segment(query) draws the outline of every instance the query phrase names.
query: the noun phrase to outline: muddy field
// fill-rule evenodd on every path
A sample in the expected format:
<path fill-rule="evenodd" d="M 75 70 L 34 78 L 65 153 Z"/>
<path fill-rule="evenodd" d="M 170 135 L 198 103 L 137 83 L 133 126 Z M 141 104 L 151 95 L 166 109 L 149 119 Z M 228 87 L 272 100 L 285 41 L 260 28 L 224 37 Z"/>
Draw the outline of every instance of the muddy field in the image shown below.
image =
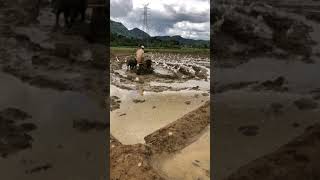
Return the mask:
<path fill-rule="evenodd" d="M 111 84 L 110 88 L 111 104 L 111 113 L 110 132 L 114 138 L 111 142 L 111 170 L 111 179 L 166 179 L 170 180 L 183 179 L 189 180 L 198 179 L 210 179 L 210 141 L 209 114 L 210 106 L 209 102 L 210 78 L 210 61 L 207 55 L 168 54 L 166 53 L 147 53 L 147 57 L 153 61 L 154 73 L 146 75 L 137 75 L 133 71 L 127 70 L 125 61 L 130 58 L 130 54 L 112 54 L 111 63 Z"/>
<path fill-rule="evenodd" d="M 93 42 L 90 38 L 87 30 L 89 26 L 88 17 L 84 24 L 78 23 L 72 28 L 68 30 L 62 25 L 59 29 L 54 29 L 55 17 L 48 1 L 41 1 L 40 9 L 36 8 L 39 1 L 27 0 L 21 1 L 1 1 L 0 6 L 0 30 L 2 35 L 0 39 L 0 83 L 2 84 L 0 92 L 0 152 L 1 156 L 0 161 L 1 175 L 3 179 L 30 179 L 34 180 L 41 179 L 80 179 L 84 180 L 95 179 L 105 179 L 105 160 L 99 158 L 105 156 L 106 129 L 108 125 L 105 119 L 106 115 L 104 99 L 106 90 L 106 67 L 106 46 L 98 42 Z"/>
<path fill-rule="evenodd" d="M 241 2 L 229 1 L 229 4 L 215 6 L 218 12 L 216 18 L 221 20 L 219 15 L 225 15 L 223 20 L 214 27 L 220 30 L 217 34 L 218 42 L 225 42 L 221 44 L 216 44 L 218 53 L 215 62 L 215 116 L 217 120 L 214 125 L 215 129 L 213 133 L 214 142 L 213 169 L 214 179 L 218 180 L 225 179 L 297 179 L 319 178 L 315 170 L 318 166 L 314 163 L 315 157 L 311 148 L 317 148 L 316 144 L 308 143 L 317 141 L 317 129 L 305 132 L 306 128 L 319 122 L 319 75 L 319 22 L 314 18 L 310 18 L 312 13 L 315 18 L 318 10 L 314 10 L 319 3 L 315 1 L 285 1 L 248 1 Z M 313 4 L 314 11 L 310 11 L 310 4 Z M 309 7 L 308 16 L 305 10 L 305 6 Z M 295 138 L 304 133 L 301 137 Z"/>

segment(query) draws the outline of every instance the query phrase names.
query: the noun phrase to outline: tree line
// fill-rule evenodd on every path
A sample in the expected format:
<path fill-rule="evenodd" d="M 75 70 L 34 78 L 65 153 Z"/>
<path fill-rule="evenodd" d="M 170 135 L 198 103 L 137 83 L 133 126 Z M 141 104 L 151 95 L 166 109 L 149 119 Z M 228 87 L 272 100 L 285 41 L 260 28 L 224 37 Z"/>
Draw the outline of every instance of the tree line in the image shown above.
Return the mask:
<path fill-rule="evenodd" d="M 156 37 L 152 37 L 143 39 L 139 39 L 130 37 L 123 36 L 118 34 L 111 33 L 110 38 L 110 40 L 111 46 L 115 47 L 124 46 L 131 47 L 135 47 L 140 44 L 143 44 L 150 48 L 172 48 L 176 49 L 183 48 L 204 48 L 208 49 L 209 47 L 209 43 L 200 43 L 196 41 L 192 43 L 184 43 L 173 39 L 165 40 L 160 39 Z"/>

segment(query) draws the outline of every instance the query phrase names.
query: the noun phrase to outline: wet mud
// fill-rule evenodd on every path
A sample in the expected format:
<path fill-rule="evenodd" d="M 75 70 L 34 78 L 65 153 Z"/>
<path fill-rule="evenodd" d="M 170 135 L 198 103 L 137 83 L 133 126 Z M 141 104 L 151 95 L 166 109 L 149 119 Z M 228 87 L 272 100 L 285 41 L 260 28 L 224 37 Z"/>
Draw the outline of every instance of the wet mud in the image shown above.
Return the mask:
<path fill-rule="evenodd" d="M 15 1 L 1 1 L 0 19 L 2 23 L 0 27 L 1 34 L 0 43 L 0 83 L 6 85 L 1 87 L 0 95 L 0 150 L 1 158 L 0 169 L 2 169 L 1 175 L 3 179 L 30 179 L 34 180 L 41 179 L 77 179 L 81 180 L 98 179 L 105 179 L 105 160 L 100 158 L 105 156 L 106 120 L 105 104 L 104 100 L 106 87 L 105 79 L 106 75 L 105 64 L 106 46 L 98 42 L 88 41 L 88 31 L 89 24 L 87 20 L 84 24 L 77 23 L 74 27 L 68 30 L 63 27 L 54 30 L 55 18 L 49 2 L 29 0 Z"/>
<path fill-rule="evenodd" d="M 0 73 L 0 82 L 7 85 L 1 89 L 0 108 L 1 135 L 0 152 L 2 156 L 0 165 L 1 169 L 6 169 L 1 175 L 6 179 L 56 179 L 60 177 L 67 177 L 74 178 L 80 176 L 84 179 L 102 178 L 105 172 L 104 167 L 105 161 L 98 157 L 104 156 L 104 148 L 106 123 L 104 118 L 106 115 L 104 108 L 101 108 L 97 102 L 85 95 L 75 92 L 62 92 L 50 89 L 43 89 L 32 86 L 19 80 L 12 76 Z M 80 120 L 83 119 L 87 121 L 80 121 L 74 129 L 74 120 Z M 51 164 L 49 168 L 45 168 L 47 164 Z M 94 169 L 91 164 L 95 164 Z M 84 169 L 80 173 L 79 169 Z M 87 156 L 88 153 L 92 155 Z"/>
<path fill-rule="evenodd" d="M 319 175 L 318 167 L 318 154 L 319 148 L 318 144 L 319 140 L 319 124 L 307 127 L 303 134 L 295 138 L 288 143 L 278 148 L 276 151 L 259 158 L 245 165 L 231 175 L 225 180 L 233 180 L 246 179 L 250 180 L 261 179 L 261 180 L 268 179 L 280 180 L 281 179 L 318 179 Z"/>
<path fill-rule="evenodd" d="M 36 20 L 25 24 L 20 24 L 13 26 L 9 22 L 5 25 L 1 29 L 7 32 L 5 36 L 1 37 L 1 43 L 0 47 L 2 50 L 0 54 L 1 58 L 1 70 L 14 76 L 34 86 L 45 88 L 57 89 L 63 91 L 68 90 L 82 92 L 101 100 L 104 96 L 106 86 L 104 82 L 106 75 L 106 45 L 95 42 L 89 42 L 86 37 L 88 32 L 89 23 L 81 24 L 76 24 L 71 29 L 67 29 L 62 26 L 58 29 L 54 29 L 55 17 L 49 4 L 41 6 L 39 10 L 39 15 Z M 12 5 L 7 8 L 19 11 L 18 7 Z M 84 32 L 78 30 L 82 28 Z"/>
<path fill-rule="evenodd" d="M 127 70 L 126 61 L 130 56 L 122 56 L 115 54 L 111 58 L 111 81 L 110 90 L 112 102 L 111 107 L 111 114 L 110 131 L 114 140 L 111 141 L 111 179 L 179 179 L 185 172 L 180 169 L 176 166 L 169 171 L 167 164 L 180 164 L 184 162 L 188 165 L 190 172 L 187 179 L 191 177 L 209 179 L 210 166 L 206 163 L 210 158 L 210 149 L 208 136 L 201 138 L 201 135 L 205 133 L 209 134 L 209 107 L 210 73 L 209 68 L 210 66 L 209 57 L 175 54 L 146 53 L 152 61 L 153 73 L 145 75 L 138 75 L 133 71 Z M 197 143 L 203 147 L 203 152 L 193 156 L 190 152 L 194 152 L 197 148 Z M 170 156 L 177 156 L 176 160 L 172 162 L 168 162 Z M 180 154 L 180 150 L 186 152 Z"/>
<path fill-rule="evenodd" d="M 208 57 L 200 57 L 188 55 L 174 54 L 166 54 L 152 53 L 148 55 L 152 61 L 152 67 L 154 70 L 152 74 L 140 76 L 133 71 L 127 70 L 126 61 L 130 59 L 130 56 L 124 56 L 117 59 L 112 57 L 111 66 L 111 84 L 112 84 L 122 89 L 135 90 L 134 84 L 138 83 L 142 83 L 145 91 L 161 92 L 166 91 L 176 91 L 193 89 L 206 90 L 209 83 L 210 71 L 210 62 Z"/>
<path fill-rule="evenodd" d="M 0 127 L 1 131 L 0 136 L 1 141 L 0 146 L 0 153 L 3 158 L 6 158 L 7 156 L 28 148 L 32 147 L 33 138 L 32 137 L 29 133 L 37 128 L 38 127 L 34 124 L 23 121 L 25 120 L 32 117 L 31 116 L 25 112 L 15 108 L 10 107 L 5 109 L 0 112 L 0 122 L 1 126 Z"/>
<path fill-rule="evenodd" d="M 207 102 L 206 104 L 184 116 L 175 122 L 163 128 L 152 134 L 145 137 L 147 143 L 143 144 L 141 143 L 130 145 L 124 145 L 114 137 L 111 138 L 110 145 L 111 179 L 123 178 L 132 179 L 178 179 L 185 174 L 178 166 L 170 168 L 170 171 L 166 171 L 169 157 L 176 156 L 177 160 L 168 163 L 171 165 L 177 163 L 185 162 L 191 172 L 188 176 L 187 180 L 193 177 L 205 177 L 205 179 L 210 179 L 210 165 L 209 167 L 210 156 L 209 127 L 209 114 L 207 113 L 209 110 L 209 103 Z M 200 117 L 196 119 L 201 121 L 203 125 L 199 126 L 197 121 L 191 121 L 196 113 Z M 202 153 L 195 155 L 194 151 L 201 147 Z M 200 169 L 199 160 L 200 159 L 206 164 Z M 197 127 L 193 130 L 186 129 L 186 126 Z M 180 173 L 174 174 L 171 173 L 177 172 L 178 169 Z M 184 151 L 181 154 L 179 150 Z M 191 162 L 192 166 L 188 166 Z"/>
<path fill-rule="evenodd" d="M 206 128 L 197 140 L 182 150 L 174 154 L 165 155 L 163 154 L 153 158 L 153 167 L 157 168 L 159 172 L 165 175 L 170 179 L 184 179 L 188 180 L 199 179 L 210 179 L 210 152 L 206 150 L 210 148 L 210 132 Z M 211 127 L 206 127 L 209 128 Z"/>
<path fill-rule="evenodd" d="M 296 176 L 303 179 L 307 177 L 318 177 L 314 172 L 312 160 L 308 160 L 309 152 L 302 156 L 296 154 L 300 147 L 308 149 L 309 145 L 303 145 L 289 149 L 294 153 L 278 153 L 286 148 L 288 143 L 297 141 L 302 133 L 305 143 L 315 138 L 304 134 L 304 129 L 318 122 L 319 110 L 318 105 L 319 101 L 317 89 L 320 85 L 317 76 L 320 62 L 318 57 L 319 49 L 319 26 L 318 22 L 307 17 L 303 11 L 307 8 L 309 13 L 317 14 L 315 11 L 309 11 L 312 5 L 318 5 L 316 1 L 288 1 L 284 0 L 278 1 L 258 1 L 254 2 L 249 0 L 241 2 L 231 1 L 221 2 L 217 5 L 216 18 L 217 42 L 226 42 L 222 44 L 217 44 L 215 68 L 215 118 L 220 121 L 215 121 L 215 130 L 213 134 L 216 156 L 212 156 L 213 160 L 213 168 L 214 179 L 296 179 Z M 302 170 L 296 167 L 308 167 Z M 225 19 L 219 19 L 223 15 Z"/>

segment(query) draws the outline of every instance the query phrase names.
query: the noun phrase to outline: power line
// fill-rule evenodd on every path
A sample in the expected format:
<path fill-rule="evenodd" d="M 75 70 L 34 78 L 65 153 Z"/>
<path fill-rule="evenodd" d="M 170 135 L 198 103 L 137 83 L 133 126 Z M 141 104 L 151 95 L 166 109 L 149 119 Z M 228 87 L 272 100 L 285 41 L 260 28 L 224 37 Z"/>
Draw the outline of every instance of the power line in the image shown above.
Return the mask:
<path fill-rule="evenodd" d="M 145 4 L 144 3 L 143 10 L 143 29 L 147 34 L 149 30 L 149 15 L 150 17 L 149 9 L 151 9 L 147 6 L 149 6 L 149 3 Z"/>
<path fill-rule="evenodd" d="M 143 31 L 147 33 L 148 35 L 149 29 L 149 21 L 150 11 L 149 13 L 150 8 L 148 7 L 149 5 L 149 3 L 145 4 L 143 6 Z M 144 39 L 147 41 L 145 42 L 147 46 L 149 45 L 148 38 Z"/>

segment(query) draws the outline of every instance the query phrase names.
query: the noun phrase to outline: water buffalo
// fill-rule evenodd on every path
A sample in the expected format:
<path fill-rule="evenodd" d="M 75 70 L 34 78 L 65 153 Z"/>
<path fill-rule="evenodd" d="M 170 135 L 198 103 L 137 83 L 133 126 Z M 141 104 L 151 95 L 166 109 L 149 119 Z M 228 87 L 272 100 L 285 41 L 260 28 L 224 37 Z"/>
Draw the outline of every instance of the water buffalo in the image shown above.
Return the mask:
<path fill-rule="evenodd" d="M 71 26 L 74 22 L 80 13 L 81 17 L 81 18 L 82 23 L 85 19 L 85 13 L 87 8 L 87 4 L 88 4 L 87 0 L 52 0 L 52 3 L 53 9 L 56 15 L 56 27 L 60 26 L 59 25 L 59 18 L 61 13 L 63 13 L 65 22 L 65 24 L 67 27 L 71 27 Z"/>
<path fill-rule="evenodd" d="M 137 61 L 135 59 L 131 59 L 127 61 L 127 69 L 133 70 L 133 68 L 134 70 L 137 65 Z"/>
<path fill-rule="evenodd" d="M 152 63 L 153 62 L 149 59 L 148 58 L 145 62 L 146 67 L 147 69 L 151 69 Z"/>

